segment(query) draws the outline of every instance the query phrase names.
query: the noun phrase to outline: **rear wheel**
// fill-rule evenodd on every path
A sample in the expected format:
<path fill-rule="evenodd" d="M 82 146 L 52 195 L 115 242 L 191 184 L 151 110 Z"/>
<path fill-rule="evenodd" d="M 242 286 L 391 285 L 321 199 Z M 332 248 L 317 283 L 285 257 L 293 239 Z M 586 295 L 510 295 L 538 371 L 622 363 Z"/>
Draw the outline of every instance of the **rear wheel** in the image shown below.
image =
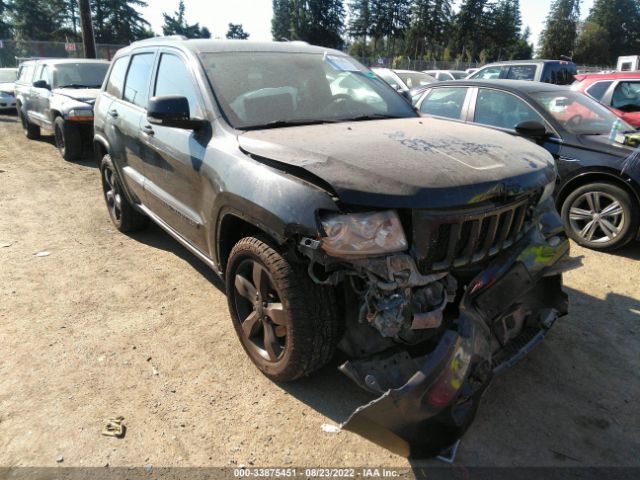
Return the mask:
<path fill-rule="evenodd" d="M 634 238 L 638 230 L 639 217 L 638 206 L 628 192 L 619 186 L 608 183 L 591 183 L 578 188 L 567 197 L 562 206 L 561 213 L 568 235 L 579 244 L 590 249 L 609 251 L 623 247 Z"/>
<path fill-rule="evenodd" d="M 302 266 L 289 261 L 264 238 L 247 237 L 239 241 L 232 250 L 227 264 L 226 275 L 226 286 L 229 309 L 236 332 L 244 349 L 253 362 L 266 376 L 275 381 L 291 381 L 309 374 L 326 364 L 333 355 L 341 332 L 334 293 L 332 289 L 314 284 Z"/>
<path fill-rule="evenodd" d="M 41 132 L 40 127 L 29 122 L 26 113 L 22 110 L 21 106 L 18 106 L 18 112 L 25 136 L 29 139 L 36 139 L 40 138 Z"/>
<path fill-rule="evenodd" d="M 122 188 L 122 184 L 111 158 L 107 153 L 102 159 L 100 168 L 104 197 L 111 219 L 117 229 L 124 233 L 137 231 L 147 226 L 149 220 L 147 216 L 137 211 L 128 200 Z"/>
<path fill-rule="evenodd" d="M 74 161 L 80 158 L 82 151 L 82 141 L 80 129 L 75 125 L 65 121 L 62 117 L 56 117 L 54 124 L 54 133 L 56 145 L 63 158 L 68 161 Z"/>

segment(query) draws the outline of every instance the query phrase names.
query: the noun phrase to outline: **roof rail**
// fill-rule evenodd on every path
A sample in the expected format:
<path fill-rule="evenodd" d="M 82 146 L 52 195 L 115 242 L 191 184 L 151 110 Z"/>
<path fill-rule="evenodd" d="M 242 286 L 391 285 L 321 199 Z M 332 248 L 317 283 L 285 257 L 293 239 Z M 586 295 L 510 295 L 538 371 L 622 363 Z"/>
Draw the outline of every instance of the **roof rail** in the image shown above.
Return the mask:
<path fill-rule="evenodd" d="M 168 36 L 160 36 L 152 37 L 136 41 L 131 43 L 131 45 L 137 45 L 157 41 L 171 40 L 178 41 L 183 41 L 189 39 L 185 36 L 181 35 L 172 35 Z"/>

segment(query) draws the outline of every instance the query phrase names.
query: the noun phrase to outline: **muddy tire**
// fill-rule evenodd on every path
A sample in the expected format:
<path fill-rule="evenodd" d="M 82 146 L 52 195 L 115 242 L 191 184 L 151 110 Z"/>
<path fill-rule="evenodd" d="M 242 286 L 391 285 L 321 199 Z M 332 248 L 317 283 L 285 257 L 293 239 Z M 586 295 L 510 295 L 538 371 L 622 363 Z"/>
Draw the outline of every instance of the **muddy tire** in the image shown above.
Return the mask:
<path fill-rule="evenodd" d="M 292 381 L 309 374 L 326 364 L 332 357 L 341 334 L 341 330 L 334 290 L 314 284 L 303 266 L 291 262 L 266 238 L 247 237 L 239 241 L 232 250 L 226 267 L 226 288 L 229 309 L 234 327 L 244 349 L 255 365 L 269 378 L 275 381 Z"/>
<path fill-rule="evenodd" d="M 82 141 L 80 128 L 76 125 L 65 121 L 62 117 L 56 117 L 54 124 L 54 136 L 56 145 L 62 157 L 67 161 L 74 161 L 80 159 L 82 152 Z"/>
<path fill-rule="evenodd" d="M 27 116 L 22 109 L 22 108 L 19 104 L 18 109 L 18 114 L 22 125 L 23 131 L 26 137 L 27 138 L 33 140 L 39 139 L 41 135 L 41 131 L 39 126 L 33 124 L 29 121 Z"/>
<path fill-rule="evenodd" d="M 561 215 L 568 235 L 577 243 L 587 248 L 603 251 L 611 251 L 621 248 L 632 240 L 638 232 L 640 218 L 638 205 L 627 191 L 617 185 L 602 182 L 584 185 L 569 194 L 562 204 Z"/>
<path fill-rule="evenodd" d="M 118 230 L 124 233 L 134 232 L 145 228 L 149 222 L 149 218 L 135 209 L 128 200 L 126 195 L 123 190 L 121 181 L 111 158 L 108 154 L 103 157 L 101 162 L 100 169 L 104 196 L 111 220 Z"/>

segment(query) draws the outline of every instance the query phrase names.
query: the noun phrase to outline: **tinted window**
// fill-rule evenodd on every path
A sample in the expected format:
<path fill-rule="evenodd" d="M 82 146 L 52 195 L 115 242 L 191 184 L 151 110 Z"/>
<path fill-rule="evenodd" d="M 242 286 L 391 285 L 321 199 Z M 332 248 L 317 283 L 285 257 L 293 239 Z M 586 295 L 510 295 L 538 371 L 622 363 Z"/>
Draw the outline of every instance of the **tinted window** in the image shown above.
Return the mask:
<path fill-rule="evenodd" d="M 600 82 L 596 83 L 589 87 L 586 91 L 590 96 L 599 101 L 601 100 L 606 92 L 613 82 L 611 80 L 606 82 Z"/>
<path fill-rule="evenodd" d="M 640 82 L 630 82 L 620 82 L 613 93 L 612 102 L 612 107 L 627 112 L 635 112 L 640 111 Z"/>
<path fill-rule="evenodd" d="M 499 79 L 503 67 L 498 66 L 496 67 L 491 67 L 485 68 L 475 73 L 472 78 L 475 79 L 484 79 L 486 80 Z"/>
<path fill-rule="evenodd" d="M 126 72 L 129 60 L 128 56 L 122 57 L 116 60 L 111 71 L 106 87 L 106 91 L 117 98 L 121 98 L 122 96 L 123 89 Z"/>
<path fill-rule="evenodd" d="M 342 54 L 259 52 L 201 53 L 201 59 L 217 99 L 229 122 L 236 128 L 259 129 L 271 126 L 275 123 L 286 126 L 308 123 L 374 119 L 382 117 L 402 118 L 415 117 L 416 113 L 407 102 L 384 82 L 354 59 Z M 358 89 L 343 89 L 338 93 L 339 86 L 334 86 L 335 94 L 331 87 L 332 80 L 340 76 L 353 76 L 359 85 Z M 379 99 L 371 104 L 368 100 Z"/>
<path fill-rule="evenodd" d="M 420 112 L 430 115 L 447 118 L 456 119 L 460 119 L 468 88 L 452 87 L 450 88 L 435 88 L 430 92 L 422 103 L 420 108 Z"/>
<path fill-rule="evenodd" d="M 189 102 L 191 116 L 194 117 L 202 116 L 202 109 L 200 105 L 200 98 L 195 87 L 191 74 L 181 59 L 174 55 L 167 54 L 163 54 L 159 65 L 154 96 L 175 95 L 179 95 L 187 98 Z"/>
<path fill-rule="evenodd" d="M 133 55 L 127 75 L 124 91 L 124 99 L 146 109 L 148 103 L 150 78 L 154 60 L 154 54 L 152 53 Z"/>
<path fill-rule="evenodd" d="M 476 105 L 474 121 L 480 124 L 512 130 L 519 124 L 526 121 L 536 121 L 544 124 L 542 117 L 530 107 L 525 102 L 513 95 L 508 93 L 489 89 L 479 89 L 478 97 Z"/>
<path fill-rule="evenodd" d="M 575 64 L 567 63 L 547 63 L 544 68 L 543 77 L 541 81 L 559 85 L 570 85 L 574 82 L 576 73 L 577 73 Z"/>
<path fill-rule="evenodd" d="M 513 65 L 509 70 L 507 77 L 507 79 L 519 80 L 528 81 L 533 81 L 535 78 L 537 66 L 533 65 Z"/>

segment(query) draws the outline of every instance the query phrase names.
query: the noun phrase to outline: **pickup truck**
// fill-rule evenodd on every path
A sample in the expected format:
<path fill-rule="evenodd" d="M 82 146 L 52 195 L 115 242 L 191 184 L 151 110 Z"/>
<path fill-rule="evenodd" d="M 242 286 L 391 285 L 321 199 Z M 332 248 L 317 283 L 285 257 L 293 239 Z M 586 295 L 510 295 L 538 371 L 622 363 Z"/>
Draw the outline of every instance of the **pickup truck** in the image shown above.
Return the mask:
<path fill-rule="evenodd" d="M 502 79 L 532 81 L 562 85 L 570 85 L 574 82 L 577 72 L 577 68 L 575 64 L 571 62 L 562 60 L 519 60 L 488 64 L 469 76 L 468 79 L 479 80 L 495 80 Z"/>
<path fill-rule="evenodd" d="M 109 66 L 109 62 L 102 60 L 68 59 L 42 59 L 25 61 L 20 65 L 15 85 L 16 107 L 25 134 L 30 140 L 39 138 L 42 128 L 54 132 L 56 146 L 65 160 L 72 161 L 79 159 L 82 153 L 83 144 L 92 138 L 93 128 L 93 105 Z"/>

